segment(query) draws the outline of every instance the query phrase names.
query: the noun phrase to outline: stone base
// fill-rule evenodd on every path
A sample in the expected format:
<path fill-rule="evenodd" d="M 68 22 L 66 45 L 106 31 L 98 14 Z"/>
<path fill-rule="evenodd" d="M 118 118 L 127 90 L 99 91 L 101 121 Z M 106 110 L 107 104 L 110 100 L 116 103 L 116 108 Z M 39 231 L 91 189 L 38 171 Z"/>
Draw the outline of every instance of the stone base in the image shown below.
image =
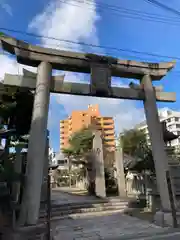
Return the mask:
<path fill-rule="evenodd" d="M 156 212 L 156 213 L 154 217 L 154 223 L 158 225 L 159 226 L 164 227 L 169 226 L 173 227 L 173 222 L 172 213 L 168 212 L 169 213 L 165 212 L 160 211 Z M 180 212 L 177 212 L 176 214 L 177 218 L 177 222 L 180 227 Z"/>

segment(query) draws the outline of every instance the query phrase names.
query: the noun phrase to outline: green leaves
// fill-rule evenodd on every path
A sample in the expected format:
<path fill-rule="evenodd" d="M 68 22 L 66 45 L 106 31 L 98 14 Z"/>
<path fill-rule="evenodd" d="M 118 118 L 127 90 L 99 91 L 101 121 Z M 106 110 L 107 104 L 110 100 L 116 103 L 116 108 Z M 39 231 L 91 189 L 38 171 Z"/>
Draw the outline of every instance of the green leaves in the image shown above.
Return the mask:
<path fill-rule="evenodd" d="M 132 170 L 137 170 L 135 171 L 141 172 L 145 170 L 150 170 L 148 171 L 154 172 L 154 163 L 152 153 L 152 151 L 147 142 L 145 133 L 144 132 L 137 129 L 131 129 L 133 130 L 125 131 L 123 136 L 120 137 L 121 144 L 123 148 L 123 152 L 133 157 L 135 161 L 130 163 L 128 168 Z"/>
<path fill-rule="evenodd" d="M 93 137 L 92 131 L 89 129 L 87 127 L 76 132 L 71 136 L 69 140 L 69 145 L 71 145 L 67 148 L 62 150 L 62 151 L 69 159 L 72 155 L 72 157 L 76 158 L 77 164 L 84 164 L 85 162 L 86 161 L 81 159 L 85 157 L 83 156 L 92 149 Z"/>
<path fill-rule="evenodd" d="M 93 137 L 92 131 L 89 129 L 85 128 L 73 134 L 71 138 L 69 139 L 69 143 L 72 149 L 78 154 L 82 154 L 92 149 L 92 145 Z"/>
<path fill-rule="evenodd" d="M 2 123 L 6 125 L 10 128 L 15 128 L 18 135 L 24 135 L 29 133 L 30 126 L 32 113 L 33 103 L 34 96 L 30 91 L 11 87 L 6 87 L 2 86 L 1 89 L 0 110 L 0 116 L 2 119 Z M 26 117 L 26 120 L 24 120 L 24 117 Z"/>
<path fill-rule="evenodd" d="M 147 143 L 146 137 L 143 131 L 142 131 L 135 129 L 130 129 L 132 130 L 125 131 L 123 135 L 120 138 L 121 145 L 123 149 L 123 152 L 132 156 L 136 154 L 138 147 L 139 146 L 141 142 L 145 144 Z"/>

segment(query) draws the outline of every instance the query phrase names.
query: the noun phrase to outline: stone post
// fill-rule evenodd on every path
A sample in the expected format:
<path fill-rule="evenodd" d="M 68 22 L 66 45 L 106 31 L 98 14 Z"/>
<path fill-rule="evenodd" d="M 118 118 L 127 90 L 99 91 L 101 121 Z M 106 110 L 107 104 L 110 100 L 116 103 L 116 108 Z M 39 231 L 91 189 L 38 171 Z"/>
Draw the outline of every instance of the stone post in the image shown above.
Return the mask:
<path fill-rule="evenodd" d="M 103 150 L 101 135 L 101 132 L 95 131 L 95 135 L 93 141 L 93 145 L 94 159 L 95 163 L 94 161 L 96 175 L 95 176 L 95 188 L 96 196 L 104 198 L 105 197 L 106 197 L 105 177 L 104 171 L 104 167 Z"/>
<path fill-rule="evenodd" d="M 43 202 L 47 201 L 47 181 L 48 175 L 49 159 L 49 138 L 47 138 L 46 143 L 45 155 L 44 160 L 43 176 L 42 184 L 41 193 L 41 202 Z"/>
<path fill-rule="evenodd" d="M 47 62 L 41 62 L 38 67 L 37 79 L 32 118 L 30 134 L 28 149 L 27 163 L 26 176 L 26 181 L 25 190 L 23 196 L 22 207 L 20 217 L 20 222 L 24 224 L 24 220 L 26 224 L 33 225 L 37 223 L 39 214 L 40 200 L 41 194 L 41 190 L 43 175 L 44 158 L 45 154 L 46 143 L 47 131 L 46 132 L 47 127 L 48 113 L 50 93 L 50 88 L 52 72 L 52 66 Z"/>
<path fill-rule="evenodd" d="M 17 146 L 15 147 L 16 151 L 16 155 L 14 165 L 14 172 L 20 174 L 21 174 L 22 170 L 22 159 L 21 152 L 22 148 L 21 146 Z M 20 189 L 20 184 L 21 184 L 19 180 L 18 182 L 14 182 L 12 188 L 12 195 L 13 201 L 17 202 L 19 201 Z"/>
<path fill-rule="evenodd" d="M 144 106 L 147 123 L 152 147 L 152 152 L 155 165 L 157 184 L 159 190 L 161 202 L 161 204 L 163 212 L 170 211 L 171 211 L 170 199 L 166 177 L 166 171 L 169 170 L 168 167 L 168 158 L 165 149 L 164 145 L 162 128 L 160 124 L 157 107 L 156 104 L 156 99 L 155 94 L 150 76 L 148 75 L 147 75 L 143 77 L 142 82 L 144 90 L 145 95 Z"/>
<path fill-rule="evenodd" d="M 127 195 L 126 188 L 125 175 L 124 171 L 123 152 L 121 147 L 118 148 L 120 149 L 117 149 L 115 153 L 116 169 L 117 179 L 119 195 L 121 197 L 126 197 Z"/>

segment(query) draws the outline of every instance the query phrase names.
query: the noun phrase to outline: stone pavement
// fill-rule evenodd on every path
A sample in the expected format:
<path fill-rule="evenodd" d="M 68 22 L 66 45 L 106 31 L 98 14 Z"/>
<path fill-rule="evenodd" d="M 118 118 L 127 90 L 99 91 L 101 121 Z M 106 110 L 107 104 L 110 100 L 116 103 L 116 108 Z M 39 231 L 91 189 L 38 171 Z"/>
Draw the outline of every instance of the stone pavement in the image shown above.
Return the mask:
<path fill-rule="evenodd" d="M 126 240 L 135 239 L 139 240 L 170 239 L 175 240 L 180 239 L 180 233 L 175 232 L 175 230 L 168 228 L 162 228 L 150 223 L 121 213 L 105 212 L 94 212 L 92 213 L 76 214 L 70 215 L 68 219 L 56 220 L 54 219 L 52 222 L 53 235 L 55 236 L 55 240 L 65 239 L 66 240 L 98 240 L 102 239 L 109 240 Z M 53 202 L 60 203 L 80 202 L 94 199 L 93 197 L 85 196 L 81 196 L 69 194 L 72 191 L 69 189 L 60 189 L 57 191 L 53 191 L 52 196 Z"/>
<path fill-rule="evenodd" d="M 81 192 L 77 189 L 71 189 L 67 188 L 63 187 L 65 188 L 59 188 L 53 189 L 51 194 L 51 198 L 53 202 L 54 203 L 58 204 L 69 203 L 75 203 L 84 202 L 92 200 L 94 200 L 98 199 L 93 196 L 81 195 L 72 194 L 72 193 L 79 192 Z"/>
<path fill-rule="evenodd" d="M 95 213 L 90 216 L 85 215 L 87 214 L 71 217 L 70 219 L 66 219 L 55 222 L 52 223 L 52 228 L 56 229 L 54 232 L 55 236 L 55 240 L 65 239 L 68 240 L 96 240 L 105 239 L 110 240 L 117 239 L 121 239 L 125 240 L 130 239 L 146 239 L 145 237 L 159 236 L 163 234 L 167 235 L 167 233 L 171 233 L 171 239 L 172 239 L 172 229 L 168 228 L 162 228 L 155 225 L 120 213 L 116 213 L 112 214 L 112 213 L 107 214 L 99 213 Z M 151 239 L 156 239 L 155 237 Z M 179 237 L 180 239 L 180 232 Z"/>

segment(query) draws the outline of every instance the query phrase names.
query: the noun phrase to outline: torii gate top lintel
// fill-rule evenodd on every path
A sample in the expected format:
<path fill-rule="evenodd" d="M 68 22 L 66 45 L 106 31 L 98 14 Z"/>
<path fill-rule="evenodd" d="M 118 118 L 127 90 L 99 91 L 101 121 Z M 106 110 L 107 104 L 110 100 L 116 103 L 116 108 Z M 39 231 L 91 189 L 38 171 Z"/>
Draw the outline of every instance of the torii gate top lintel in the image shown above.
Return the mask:
<path fill-rule="evenodd" d="M 4 34 L 0 36 L 0 43 L 3 49 L 4 50 L 12 54 L 16 55 L 18 63 L 31 66 L 36 67 L 43 61 L 51 63 L 53 69 L 86 73 L 91 73 L 91 64 L 108 65 L 111 71 L 111 76 L 127 78 L 132 78 L 141 79 L 145 75 L 150 75 L 152 80 L 159 80 L 167 74 L 167 72 L 173 68 L 175 64 L 175 62 L 150 63 L 140 62 L 128 60 L 122 60 L 115 58 L 110 57 L 91 54 L 74 52 L 59 50 L 32 45 L 25 42 L 8 36 Z"/>
<path fill-rule="evenodd" d="M 27 208 L 25 211 L 27 218 L 25 222 L 31 225 L 36 225 L 38 218 L 42 185 L 43 173 L 42 169 L 44 165 L 46 147 L 48 112 L 50 93 L 53 89 L 56 92 L 89 96 L 117 98 L 139 100 L 143 100 L 146 118 L 151 142 L 153 159 L 154 159 L 158 187 L 160 195 L 162 209 L 166 212 L 170 212 L 172 199 L 169 194 L 168 187 L 169 175 L 168 158 L 165 151 L 162 130 L 159 120 L 156 101 L 176 101 L 175 94 L 163 92 L 154 87 L 151 80 L 160 80 L 168 71 L 174 67 L 175 62 L 153 64 L 122 60 L 89 54 L 75 53 L 33 46 L 13 38 L 0 35 L 0 42 L 4 50 L 16 55 L 18 62 L 23 64 L 37 67 L 37 75 L 25 72 L 23 76 L 9 75 L 5 75 L 4 85 L 10 85 L 30 88 L 35 89 L 31 128 L 28 146 L 28 150 L 27 161 L 28 161 L 27 170 L 27 186 L 25 190 L 24 196 L 29 196 Z M 90 84 L 68 83 L 70 82 L 63 83 L 64 76 L 59 77 L 61 80 L 52 77 L 52 69 L 55 69 L 78 72 L 91 73 Z M 135 78 L 140 80 L 140 85 L 131 84 L 130 88 L 111 87 L 111 76 L 131 78 Z M 96 179 L 97 186 L 98 191 L 105 188 L 104 174 L 102 170 Z M 95 171 L 98 169 L 105 169 L 102 164 L 103 160 L 99 158 L 98 166 Z M 23 197 L 23 204 L 27 201 L 26 197 Z M 102 195 L 103 198 L 105 194 L 105 189 L 104 191 Z M 102 157 L 102 154 L 98 156 Z"/>

